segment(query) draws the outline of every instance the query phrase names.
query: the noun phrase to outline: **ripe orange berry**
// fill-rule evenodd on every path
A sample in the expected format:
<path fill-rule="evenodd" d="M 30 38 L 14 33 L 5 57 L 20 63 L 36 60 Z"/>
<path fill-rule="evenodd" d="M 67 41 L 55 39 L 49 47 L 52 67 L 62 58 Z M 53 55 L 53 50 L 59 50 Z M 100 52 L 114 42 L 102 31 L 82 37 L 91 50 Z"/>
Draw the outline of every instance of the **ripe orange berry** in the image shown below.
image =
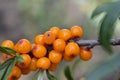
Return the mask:
<path fill-rule="evenodd" d="M 67 56 L 69 55 L 64 54 L 63 57 L 63 59 L 70 62 L 71 61 L 76 57 Z"/>
<path fill-rule="evenodd" d="M 37 58 L 40 58 L 45 56 L 47 52 L 47 49 L 42 45 L 34 45 L 32 50 L 32 54 Z"/>
<path fill-rule="evenodd" d="M 51 63 L 50 67 L 47 69 L 50 71 L 54 71 L 58 68 L 58 64 L 52 63 Z"/>
<path fill-rule="evenodd" d="M 80 54 L 79 54 L 81 59 L 85 61 L 87 61 L 91 59 L 92 57 L 92 52 L 89 48 L 89 50 L 84 48 L 81 48 L 81 50 Z"/>
<path fill-rule="evenodd" d="M 80 48 L 77 43 L 73 42 L 69 42 L 66 46 L 65 49 L 65 55 L 72 57 L 76 57 L 80 52 Z"/>
<path fill-rule="evenodd" d="M 13 49 L 14 48 L 14 44 L 13 41 L 9 40 L 6 40 L 2 42 L 1 46 L 7 47 Z"/>
<path fill-rule="evenodd" d="M 28 53 L 31 49 L 32 47 L 30 42 L 26 39 L 20 39 L 17 43 L 14 48 L 17 52 L 22 53 Z"/>
<path fill-rule="evenodd" d="M 30 73 L 31 69 L 30 71 L 29 67 L 25 68 L 21 68 L 21 71 L 23 75 L 25 75 L 29 73 Z"/>
<path fill-rule="evenodd" d="M 36 64 L 37 68 L 42 69 L 40 70 L 45 70 L 49 68 L 51 64 L 50 60 L 46 57 L 43 57 L 39 59 L 38 60 Z"/>
<path fill-rule="evenodd" d="M 54 50 L 55 50 L 59 52 L 63 52 L 65 50 L 66 42 L 64 40 L 60 39 L 56 39 L 53 43 L 53 46 Z"/>
<path fill-rule="evenodd" d="M 55 34 L 56 38 L 58 34 L 58 33 L 60 30 L 60 28 L 56 27 L 52 27 L 51 26 L 50 31 L 54 32 L 52 33 Z"/>
<path fill-rule="evenodd" d="M 23 58 L 24 62 L 19 62 L 17 65 L 18 67 L 23 68 L 28 68 L 26 67 L 30 66 L 31 61 L 31 57 L 27 54 L 21 54 L 20 56 Z"/>
<path fill-rule="evenodd" d="M 70 39 L 72 36 L 71 31 L 67 29 L 63 29 L 59 31 L 58 36 L 59 39 L 62 39 L 66 41 Z"/>
<path fill-rule="evenodd" d="M 2 53 L 2 60 L 4 61 L 10 58 L 11 58 L 13 57 L 4 53 Z"/>
<path fill-rule="evenodd" d="M 21 74 L 21 70 L 16 66 L 15 65 L 12 71 L 8 77 L 8 80 L 18 80 L 20 78 Z"/>
<path fill-rule="evenodd" d="M 34 42 L 35 44 L 39 44 L 44 45 L 44 38 L 43 40 L 44 35 L 40 34 L 41 35 L 37 35 L 34 39 Z"/>
<path fill-rule="evenodd" d="M 62 59 L 62 53 L 58 52 L 54 50 L 53 50 L 49 52 L 49 58 L 52 63 L 60 63 Z"/>
<path fill-rule="evenodd" d="M 31 61 L 29 68 L 32 72 L 33 71 L 37 70 L 36 61 L 37 63 L 37 58 L 32 58 Z"/>
<path fill-rule="evenodd" d="M 44 43 L 49 44 L 47 45 L 51 45 L 55 39 L 56 37 L 54 33 L 51 32 L 53 31 L 48 31 L 44 33 Z"/>
<path fill-rule="evenodd" d="M 79 37 L 79 38 L 83 35 L 83 31 L 81 27 L 79 26 L 73 26 L 73 28 L 72 26 L 70 30 L 72 34 L 72 38 L 74 38 Z"/>

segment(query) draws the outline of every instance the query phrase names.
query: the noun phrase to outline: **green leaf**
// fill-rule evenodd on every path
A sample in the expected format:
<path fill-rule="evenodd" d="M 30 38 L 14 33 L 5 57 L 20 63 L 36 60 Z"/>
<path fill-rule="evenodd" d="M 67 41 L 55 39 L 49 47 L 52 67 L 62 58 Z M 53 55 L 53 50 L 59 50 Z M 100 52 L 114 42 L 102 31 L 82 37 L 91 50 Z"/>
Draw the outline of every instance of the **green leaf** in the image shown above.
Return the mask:
<path fill-rule="evenodd" d="M 116 73 L 119 72 L 119 69 L 120 69 L 120 54 L 118 53 L 117 55 L 112 56 L 112 57 L 104 62 L 103 62 L 96 67 L 95 69 L 89 72 L 83 76 L 87 78 L 87 80 L 106 80 L 106 79 L 103 79 L 104 77 L 108 76 L 108 75 L 115 74 L 115 71 Z M 115 80 L 118 80 L 115 78 Z M 114 76 L 115 77 L 115 76 Z M 117 76 L 116 76 L 117 77 Z M 112 79 L 111 80 L 112 80 Z"/>
<path fill-rule="evenodd" d="M 48 70 L 46 70 L 46 73 L 49 80 L 57 80 L 57 79 L 54 75 L 50 74 Z"/>
<path fill-rule="evenodd" d="M 103 12 L 106 12 L 106 14 L 103 19 L 100 26 L 99 36 L 99 40 L 104 49 L 105 49 L 111 53 L 112 51 L 112 49 L 110 45 L 110 40 L 113 34 L 114 30 L 115 26 L 114 28 L 116 22 L 120 15 L 120 1 L 116 1 L 118 2 L 109 3 L 102 5 L 95 9 L 92 15 L 92 18 Z"/>
<path fill-rule="evenodd" d="M 73 80 L 73 78 L 71 74 L 69 66 L 67 66 L 64 71 L 65 77 L 66 75 L 67 80 Z"/>
<path fill-rule="evenodd" d="M 18 56 L 13 57 L 15 58 L 11 58 L 7 60 L 2 64 L 0 66 L 0 80 L 7 80 L 8 77 L 16 63 L 22 61 L 22 58 Z"/>
<path fill-rule="evenodd" d="M 5 73 L 2 80 L 7 80 L 8 77 L 16 63 L 16 60 L 15 57 L 11 64 L 10 63 L 8 67 L 5 71 Z"/>
<path fill-rule="evenodd" d="M 43 75 L 44 71 L 42 70 L 38 70 L 33 77 L 33 79 L 31 80 L 43 80 Z"/>
<path fill-rule="evenodd" d="M 1 71 L 0 69 L 0 80 L 2 80 L 2 76 L 3 77 L 5 72 L 8 67 L 9 66 L 5 66 Z"/>
<path fill-rule="evenodd" d="M 12 49 L 11 49 L 7 47 L 0 46 L 0 52 L 5 53 L 12 56 L 16 54 L 17 52 Z"/>
<path fill-rule="evenodd" d="M 24 59 L 20 56 L 18 56 L 20 55 L 16 56 L 16 62 L 24 62 Z"/>
<path fill-rule="evenodd" d="M 11 58 L 5 61 L 5 62 L 0 65 L 0 70 L 2 70 L 2 69 L 13 61 L 13 58 Z"/>

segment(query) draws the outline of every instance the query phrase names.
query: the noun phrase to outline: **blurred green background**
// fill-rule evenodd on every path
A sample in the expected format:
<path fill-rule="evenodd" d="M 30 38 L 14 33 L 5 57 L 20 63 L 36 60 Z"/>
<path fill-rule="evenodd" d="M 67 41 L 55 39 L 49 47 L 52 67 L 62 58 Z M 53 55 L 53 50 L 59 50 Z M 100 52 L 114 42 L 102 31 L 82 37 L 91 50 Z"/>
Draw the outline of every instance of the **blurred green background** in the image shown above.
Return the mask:
<path fill-rule="evenodd" d="M 1 42 L 6 39 L 10 39 L 16 42 L 20 39 L 22 38 L 26 38 L 33 42 L 34 37 L 39 34 L 43 33 L 53 26 L 56 26 L 62 29 L 63 28 L 69 28 L 74 25 L 78 25 L 82 27 L 84 32 L 82 39 L 98 39 L 99 26 L 99 22 L 103 15 L 101 15 L 95 19 L 91 20 L 93 19 L 90 18 L 93 11 L 97 6 L 103 3 L 115 1 L 118 1 L 116 0 L 0 0 L 0 42 Z M 120 51 L 119 46 L 115 47 L 113 47 L 114 51 L 115 54 L 111 55 L 104 51 L 100 46 L 96 46 L 93 50 L 92 48 L 93 54 L 93 58 L 89 61 L 85 62 L 80 60 L 78 56 L 74 61 L 70 62 L 62 61 L 62 62 L 59 66 L 58 71 L 57 69 L 54 73 L 56 77 L 60 80 L 66 80 L 65 76 L 64 75 L 64 66 L 69 65 L 71 69 L 72 74 L 74 78 L 74 80 L 83 80 L 82 77 L 84 77 L 88 80 L 118 80 L 120 75 L 120 62 L 118 62 L 120 57 L 119 55 Z M 31 80 L 31 77 L 34 76 L 34 72 L 32 72 L 28 75 L 23 75 L 20 80 Z M 117 26 L 113 37 L 115 38 L 119 38 L 120 36 L 120 30 L 119 26 Z M 45 80 L 47 80 L 46 75 L 45 76 Z M 116 24 L 119 25 L 119 24 L 120 23 Z"/>

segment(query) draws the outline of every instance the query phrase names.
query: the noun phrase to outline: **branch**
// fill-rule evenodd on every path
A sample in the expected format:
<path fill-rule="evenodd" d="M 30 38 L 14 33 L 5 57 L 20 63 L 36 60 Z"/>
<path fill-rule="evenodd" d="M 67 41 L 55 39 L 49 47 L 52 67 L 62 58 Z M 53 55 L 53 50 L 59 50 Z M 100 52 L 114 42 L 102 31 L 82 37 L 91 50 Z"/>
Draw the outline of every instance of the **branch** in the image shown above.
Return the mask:
<path fill-rule="evenodd" d="M 76 40 L 75 42 L 79 44 L 77 45 L 84 46 L 85 46 L 90 49 L 96 46 L 97 46 L 101 45 L 99 41 L 100 40 Z M 111 45 L 113 46 L 120 45 L 120 39 L 111 39 L 110 42 Z"/>

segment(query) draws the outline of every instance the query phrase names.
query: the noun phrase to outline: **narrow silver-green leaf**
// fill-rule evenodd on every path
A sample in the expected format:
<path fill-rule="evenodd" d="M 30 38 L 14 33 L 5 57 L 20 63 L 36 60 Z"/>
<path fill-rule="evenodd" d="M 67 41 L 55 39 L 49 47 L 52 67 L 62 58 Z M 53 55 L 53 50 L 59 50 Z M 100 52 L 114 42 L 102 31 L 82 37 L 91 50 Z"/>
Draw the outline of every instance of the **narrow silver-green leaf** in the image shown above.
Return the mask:
<path fill-rule="evenodd" d="M 107 51 L 112 52 L 112 50 L 110 44 L 110 40 L 113 34 L 115 28 L 115 24 L 120 15 L 120 0 L 119 2 L 115 2 L 117 3 L 111 4 L 113 5 L 108 8 L 110 10 L 108 10 L 106 15 L 103 20 L 101 24 L 99 35 L 99 38 L 100 42 Z"/>
<path fill-rule="evenodd" d="M 16 57 L 16 61 L 19 62 L 24 62 L 24 60 L 21 56 L 17 55 Z"/>
<path fill-rule="evenodd" d="M 73 80 L 73 78 L 71 74 L 71 72 L 69 66 L 67 66 L 64 71 L 65 76 L 67 79 L 68 80 Z"/>
<path fill-rule="evenodd" d="M 43 80 L 43 75 L 44 71 L 42 70 L 38 70 L 33 77 L 33 79 L 31 80 Z"/>
<path fill-rule="evenodd" d="M 87 80 L 105 80 L 102 78 L 107 77 L 105 76 L 113 73 L 113 75 L 115 71 L 116 73 L 117 69 L 119 72 L 120 64 L 120 54 L 117 55 L 112 57 L 111 59 L 107 60 L 103 63 L 102 63 L 95 68 L 95 69 L 90 72 L 89 72 L 83 76 L 87 78 Z M 116 80 L 116 79 L 115 78 L 115 80 Z M 118 80 L 119 80 L 119 79 L 118 78 Z"/>
<path fill-rule="evenodd" d="M 49 80 L 57 80 L 57 78 L 53 75 L 51 73 L 50 74 L 48 70 L 46 70 L 46 73 Z"/>
<path fill-rule="evenodd" d="M 106 3 L 104 4 L 103 4 L 97 7 L 92 14 L 91 18 L 93 18 L 98 15 L 104 12 L 107 12 L 109 8 L 109 5 L 110 7 L 111 3 Z"/>
<path fill-rule="evenodd" d="M 0 80 L 2 80 L 3 77 L 5 72 L 8 67 L 7 65 L 2 69 L 0 71 Z"/>
<path fill-rule="evenodd" d="M 106 14 L 101 22 L 99 34 L 99 40 L 101 44 L 105 50 L 109 51 L 110 54 L 112 51 L 112 49 L 110 45 L 110 40 L 113 34 L 116 22 L 120 15 L 120 1 L 117 1 L 115 2 L 102 5 L 97 8 L 95 8 L 97 9 L 93 12 L 92 17 L 94 17 L 103 12 L 106 12 Z"/>
<path fill-rule="evenodd" d="M 5 53 L 9 55 L 11 55 L 11 56 L 16 54 L 16 50 L 15 52 L 14 50 L 7 47 L 0 46 L 0 52 Z"/>
<path fill-rule="evenodd" d="M 5 61 L 5 62 L 0 65 L 0 70 L 1 70 L 8 65 L 13 61 L 13 58 L 11 58 Z"/>
<path fill-rule="evenodd" d="M 6 70 L 2 80 L 7 80 L 8 77 L 16 63 L 16 58 L 13 58 L 15 59 L 11 62 Z"/>

